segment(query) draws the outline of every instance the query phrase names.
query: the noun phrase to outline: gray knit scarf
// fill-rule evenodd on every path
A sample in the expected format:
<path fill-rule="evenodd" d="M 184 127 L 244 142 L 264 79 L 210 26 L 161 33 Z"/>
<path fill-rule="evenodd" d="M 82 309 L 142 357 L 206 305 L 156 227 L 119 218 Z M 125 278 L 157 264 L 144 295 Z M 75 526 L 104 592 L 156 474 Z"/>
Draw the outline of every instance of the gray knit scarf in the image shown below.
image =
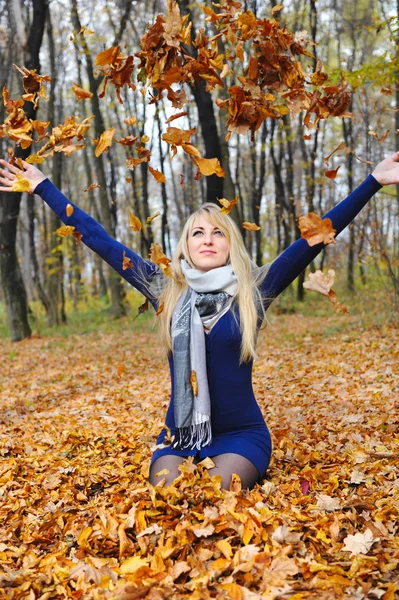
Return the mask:
<path fill-rule="evenodd" d="M 230 264 L 204 272 L 189 267 L 188 263 L 183 259 L 180 264 L 189 288 L 180 296 L 172 317 L 172 344 L 174 367 L 174 414 L 177 431 L 172 447 L 180 449 L 187 448 L 198 449 L 211 443 L 212 439 L 211 420 L 211 406 L 207 374 L 205 339 L 204 327 L 211 328 L 229 310 L 238 288 L 237 280 Z"/>

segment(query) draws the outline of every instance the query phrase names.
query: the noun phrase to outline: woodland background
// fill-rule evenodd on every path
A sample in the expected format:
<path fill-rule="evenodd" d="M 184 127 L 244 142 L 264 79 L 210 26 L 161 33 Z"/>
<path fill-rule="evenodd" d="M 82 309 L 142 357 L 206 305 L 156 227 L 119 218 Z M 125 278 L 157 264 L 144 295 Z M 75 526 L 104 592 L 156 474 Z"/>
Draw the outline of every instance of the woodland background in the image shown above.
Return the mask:
<path fill-rule="evenodd" d="M 82 119 L 95 115 L 84 148 L 67 156 L 58 152 L 40 167 L 65 194 L 100 221 L 111 234 L 147 257 L 152 242 L 156 239 L 170 256 L 185 217 L 203 201 L 239 197 L 239 203 L 231 214 L 238 222 L 247 221 L 261 225 L 260 232 L 242 231 L 248 248 L 258 264 L 270 261 L 299 235 L 297 217 L 312 210 L 321 215 L 352 191 L 382 158 L 395 150 L 399 125 L 398 54 L 399 50 L 398 7 L 395 1 L 350 2 L 302 0 L 287 2 L 281 12 L 275 7 L 275 17 L 292 32 L 307 32 L 313 57 L 299 56 L 305 70 L 318 70 L 318 59 L 329 77 L 327 84 L 337 84 L 343 73 L 354 93 L 349 107 L 353 118 L 329 117 L 312 130 L 303 128 L 303 111 L 293 119 L 287 113 L 279 120 L 266 118 L 255 137 L 234 134 L 225 142 L 227 114 L 215 102 L 226 99 L 232 76 L 227 74 L 225 88 L 217 87 L 207 93 L 205 84 L 183 87 L 190 101 L 183 109 L 188 115 L 171 124 L 186 129 L 197 127 L 191 141 L 206 157 L 219 157 L 226 176 L 194 179 L 196 170 L 188 155 L 179 152 L 171 164 L 168 145 L 162 139 L 166 119 L 174 113 L 165 98 L 151 105 L 147 98 L 157 90 L 147 90 L 147 96 L 126 87 L 121 90 L 123 105 L 117 100 L 114 87 L 109 84 L 103 99 L 97 98 L 104 79 L 94 65 L 97 54 L 107 48 L 119 44 L 125 54 L 139 53 L 141 37 L 158 14 L 166 11 L 165 3 L 124 1 L 108 3 L 9 0 L 0 2 L 0 85 L 5 83 L 12 98 L 21 96 L 21 75 L 12 65 L 24 66 L 52 77 L 46 87 L 48 102 L 41 99 L 34 118 L 55 125 L 72 116 Z M 33 321 L 45 316 L 50 326 L 65 322 L 70 314 L 89 310 L 90 305 L 108 309 L 116 318 L 129 310 L 125 285 L 93 254 L 71 237 L 62 239 L 54 233 L 61 223 L 37 197 L 17 193 L 0 199 L 0 322 L 16 341 L 30 334 Z M 397 312 L 399 288 L 399 191 L 391 186 L 378 194 L 334 247 L 329 246 L 311 269 L 335 266 L 341 287 L 369 293 L 378 288 L 389 304 L 380 310 Z M 124 165 L 133 150 L 128 146 L 115 143 L 96 159 L 94 140 L 108 128 L 116 128 L 115 138 L 130 135 L 147 140 L 144 144 L 151 152 L 151 165 L 164 173 L 166 183 L 156 183 L 144 161 L 131 171 Z M 215 34 L 215 24 L 206 20 L 201 4 L 180 1 L 181 14 L 189 12 L 194 34 L 204 27 L 209 37 Z M 270 17 L 276 3 L 246 2 L 240 10 L 250 10 L 258 18 Z M 144 225 L 140 233 L 133 234 L 129 226 L 129 211 L 140 217 Z M 305 273 L 297 281 L 290 297 L 303 300 Z M 75 83 L 94 95 L 82 100 L 71 90 Z M 241 61 L 230 52 L 230 65 L 233 71 L 242 71 Z M 0 151 L 5 157 L 11 140 L 0 137 Z M 159 210 L 162 214 L 148 226 L 145 219 Z M 340 168 L 335 179 L 326 178 L 325 171 Z M 4 104 L 0 108 L 0 122 L 6 117 Z M 229 50 L 218 40 L 220 54 Z M 343 142 L 345 147 L 326 159 Z M 134 116 L 129 127 L 123 120 Z M 26 157 L 35 146 L 21 152 Z"/>

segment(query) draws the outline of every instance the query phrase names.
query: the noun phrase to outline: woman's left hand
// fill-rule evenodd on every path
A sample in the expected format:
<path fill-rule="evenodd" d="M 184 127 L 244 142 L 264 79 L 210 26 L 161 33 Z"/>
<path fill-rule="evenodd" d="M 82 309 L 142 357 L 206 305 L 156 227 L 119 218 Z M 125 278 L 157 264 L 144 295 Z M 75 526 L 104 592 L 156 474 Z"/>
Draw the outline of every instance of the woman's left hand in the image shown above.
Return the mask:
<path fill-rule="evenodd" d="M 382 186 L 394 184 L 399 184 L 399 152 L 397 152 L 380 162 L 374 170 L 372 174 L 374 177 Z"/>

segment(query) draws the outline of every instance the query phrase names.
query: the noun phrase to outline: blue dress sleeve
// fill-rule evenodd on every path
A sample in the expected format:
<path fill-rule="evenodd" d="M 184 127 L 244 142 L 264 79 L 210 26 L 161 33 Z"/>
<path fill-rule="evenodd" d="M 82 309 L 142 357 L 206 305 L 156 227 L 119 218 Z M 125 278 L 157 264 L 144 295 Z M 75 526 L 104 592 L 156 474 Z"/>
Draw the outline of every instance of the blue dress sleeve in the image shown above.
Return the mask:
<path fill-rule="evenodd" d="M 261 292 L 267 306 L 309 265 L 325 246 L 323 243 L 311 247 L 305 239 L 300 238 L 292 244 L 274 260 L 261 286 Z M 383 186 L 370 174 L 366 180 L 345 199 L 328 212 L 323 218 L 330 218 L 337 235 L 346 228 L 377 191 Z"/>
<path fill-rule="evenodd" d="M 48 205 L 66 225 L 74 226 L 76 231 L 82 235 L 82 242 L 102 258 L 130 284 L 142 293 L 156 308 L 157 304 L 157 298 L 149 289 L 155 278 L 164 276 L 155 263 L 145 260 L 126 246 L 112 238 L 98 222 L 66 198 L 62 193 L 49 179 L 45 179 L 36 187 L 35 191 Z M 123 270 L 123 253 L 129 258 L 133 266 Z M 66 213 L 66 208 L 69 203 L 74 208 L 73 213 L 68 217 Z"/>

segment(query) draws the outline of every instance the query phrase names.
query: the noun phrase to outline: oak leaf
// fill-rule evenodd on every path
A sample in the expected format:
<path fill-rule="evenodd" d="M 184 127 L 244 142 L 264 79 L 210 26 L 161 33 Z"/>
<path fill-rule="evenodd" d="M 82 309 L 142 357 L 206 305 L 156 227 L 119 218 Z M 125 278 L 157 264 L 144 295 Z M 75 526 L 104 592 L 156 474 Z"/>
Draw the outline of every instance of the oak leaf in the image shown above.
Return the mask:
<path fill-rule="evenodd" d="M 313 246 L 323 242 L 326 245 L 335 242 L 334 236 L 336 231 L 332 226 L 332 222 L 330 218 L 322 219 L 317 215 L 312 212 L 305 216 L 301 216 L 298 221 L 300 232 L 301 230 L 301 237 L 308 242 L 309 246 Z"/>

